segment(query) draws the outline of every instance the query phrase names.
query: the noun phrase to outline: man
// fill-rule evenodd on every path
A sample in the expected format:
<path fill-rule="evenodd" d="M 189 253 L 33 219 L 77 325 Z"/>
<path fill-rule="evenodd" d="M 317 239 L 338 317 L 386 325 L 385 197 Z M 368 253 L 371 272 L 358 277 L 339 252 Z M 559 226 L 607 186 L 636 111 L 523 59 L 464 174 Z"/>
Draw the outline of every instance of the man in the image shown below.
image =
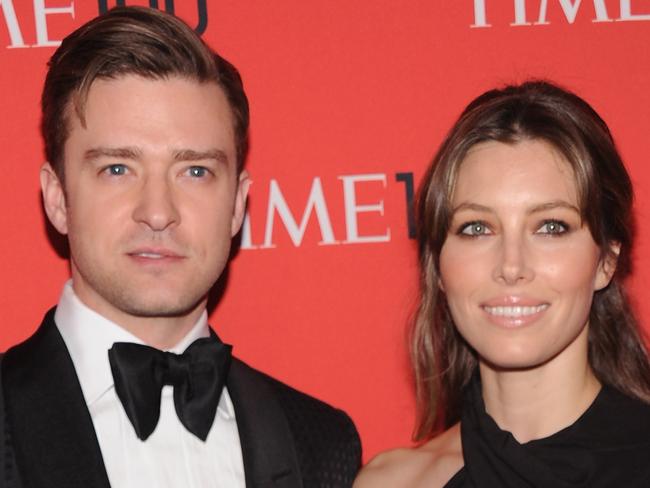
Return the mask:
<path fill-rule="evenodd" d="M 207 294 L 226 266 L 232 239 L 242 225 L 249 182 L 243 163 L 247 147 L 248 105 L 237 70 L 207 47 L 192 30 L 173 16 L 145 8 L 125 7 L 96 18 L 67 37 L 51 59 L 42 98 L 42 129 L 47 160 L 40 173 L 44 207 L 51 224 L 69 239 L 71 277 L 56 308 L 48 312 L 38 331 L 29 340 L 7 351 L 2 361 L 2 391 L 5 417 L 2 467 L 4 486 L 69 488 L 118 487 L 349 487 L 360 463 L 360 442 L 352 421 L 344 414 L 256 371 L 234 358 L 207 326 Z"/>

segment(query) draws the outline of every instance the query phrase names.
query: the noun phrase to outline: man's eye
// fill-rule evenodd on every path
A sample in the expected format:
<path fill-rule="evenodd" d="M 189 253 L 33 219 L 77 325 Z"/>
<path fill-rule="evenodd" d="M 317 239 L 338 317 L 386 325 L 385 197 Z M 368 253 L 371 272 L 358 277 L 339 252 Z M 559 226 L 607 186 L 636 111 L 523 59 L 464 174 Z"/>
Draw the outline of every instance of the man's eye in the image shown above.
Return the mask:
<path fill-rule="evenodd" d="M 459 232 L 460 235 L 469 236 L 477 236 L 486 235 L 491 233 L 488 227 L 485 223 L 481 222 L 472 222 L 462 225 Z"/>
<path fill-rule="evenodd" d="M 200 178 L 204 177 L 208 174 L 208 170 L 204 167 L 198 166 L 193 166 L 188 169 L 188 173 L 190 177 L 196 178 Z"/>
<path fill-rule="evenodd" d="M 107 174 L 111 176 L 120 176 L 125 175 L 128 171 L 127 167 L 125 165 L 121 164 L 114 164 L 105 168 L 104 171 Z"/>
<path fill-rule="evenodd" d="M 559 235 L 566 233 L 569 229 L 568 225 L 562 221 L 556 220 L 546 220 L 537 231 L 538 234 Z"/>

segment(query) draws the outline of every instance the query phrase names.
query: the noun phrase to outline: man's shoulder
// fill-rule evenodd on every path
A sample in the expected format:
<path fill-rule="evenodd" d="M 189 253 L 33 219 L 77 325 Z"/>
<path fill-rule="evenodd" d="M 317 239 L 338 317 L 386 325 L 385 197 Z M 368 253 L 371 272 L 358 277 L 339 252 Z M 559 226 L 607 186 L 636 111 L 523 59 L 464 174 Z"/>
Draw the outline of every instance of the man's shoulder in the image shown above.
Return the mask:
<path fill-rule="evenodd" d="M 57 308 L 53 307 L 46 311 L 40 324 L 32 334 L 20 342 L 7 349 L 2 355 L 6 358 L 16 355 L 31 354 L 38 353 L 44 345 L 43 342 L 47 344 L 53 337 L 58 334 L 54 320 L 54 316 Z"/>
<path fill-rule="evenodd" d="M 361 464 L 361 442 L 353 421 L 343 410 L 336 408 L 283 382 L 249 366 L 240 360 L 233 359 L 233 367 L 246 370 L 245 371 L 267 385 L 285 415 L 295 443 L 297 453 L 302 469 L 305 486 L 350 486 Z M 324 475 L 329 479 L 322 479 Z"/>
<path fill-rule="evenodd" d="M 66 349 L 54 323 L 55 306 L 45 314 L 41 324 L 33 334 L 23 341 L 11 347 L 3 353 L 2 368 L 2 376 L 5 381 L 18 382 L 28 381 L 39 375 L 47 374 L 51 371 L 53 364 L 61 357 L 61 353 Z"/>
<path fill-rule="evenodd" d="M 268 384 L 276 394 L 278 399 L 286 409 L 299 416 L 310 416 L 314 418 L 321 418 L 325 421 L 330 420 L 337 422 L 350 423 L 352 422 L 345 412 L 332 406 L 327 403 L 301 391 L 263 372 L 247 366 L 254 374 L 259 375 L 260 379 Z"/>
<path fill-rule="evenodd" d="M 282 407 L 289 421 L 297 427 L 304 423 L 312 433 L 315 425 L 322 427 L 323 433 L 329 433 L 333 427 L 337 433 L 345 434 L 358 439 L 357 431 L 350 417 L 342 410 L 334 407 L 323 401 L 301 391 L 263 372 L 251 367 L 241 360 L 234 358 L 233 363 L 239 368 L 244 368 L 247 372 L 266 384 Z"/>

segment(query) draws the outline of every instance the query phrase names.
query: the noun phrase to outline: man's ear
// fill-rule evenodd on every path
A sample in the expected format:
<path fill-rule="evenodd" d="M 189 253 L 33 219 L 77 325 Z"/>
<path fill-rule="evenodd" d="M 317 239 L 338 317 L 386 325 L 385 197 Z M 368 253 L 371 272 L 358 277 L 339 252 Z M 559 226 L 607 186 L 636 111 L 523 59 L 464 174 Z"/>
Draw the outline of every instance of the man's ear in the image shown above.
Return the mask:
<path fill-rule="evenodd" d="M 251 182 L 247 170 L 242 170 L 238 178 L 231 227 L 231 236 L 234 237 L 239 231 L 242 225 L 245 214 L 246 208 L 247 197 Z"/>
<path fill-rule="evenodd" d="M 68 230 L 67 219 L 67 210 L 65 198 L 65 192 L 62 183 L 49 163 L 45 162 L 42 166 L 40 172 L 40 181 L 44 208 L 49 220 L 58 232 L 62 234 L 67 234 Z"/>
<path fill-rule="evenodd" d="M 599 290 L 605 288 L 611 280 L 617 267 L 618 257 L 620 253 L 620 243 L 615 242 L 610 243 L 608 251 L 605 255 L 601 257 L 598 267 L 594 287 L 595 290 Z"/>

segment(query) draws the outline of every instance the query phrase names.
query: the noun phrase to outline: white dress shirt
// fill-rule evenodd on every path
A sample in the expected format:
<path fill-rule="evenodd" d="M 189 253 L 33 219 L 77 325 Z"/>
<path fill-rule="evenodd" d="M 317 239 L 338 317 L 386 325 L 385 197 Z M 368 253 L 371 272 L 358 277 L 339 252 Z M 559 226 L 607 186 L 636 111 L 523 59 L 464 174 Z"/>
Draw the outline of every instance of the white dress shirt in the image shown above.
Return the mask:
<path fill-rule="evenodd" d="M 155 430 L 146 441 L 141 441 L 137 436 L 116 394 L 107 353 L 115 342 L 143 343 L 139 339 L 84 305 L 74 293 L 71 282 L 67 282 L 63 290 L 55 315 L 55 321 L 71 356 L 94 427 L 112 488 L 201 488 L 206 487 L 245 488 L 242 454 L 233 405 L 226 387 L 220 398 L 215 419 L 206 441 L 202 441 L 186 430 L 178 419 L 175 411 L 172 386 L 164 386 L 162 392 L 160 418 Z M 196 339 L 209 336 L 206 311 L 186 336 L 170 352 L 181 353 Z"/>

